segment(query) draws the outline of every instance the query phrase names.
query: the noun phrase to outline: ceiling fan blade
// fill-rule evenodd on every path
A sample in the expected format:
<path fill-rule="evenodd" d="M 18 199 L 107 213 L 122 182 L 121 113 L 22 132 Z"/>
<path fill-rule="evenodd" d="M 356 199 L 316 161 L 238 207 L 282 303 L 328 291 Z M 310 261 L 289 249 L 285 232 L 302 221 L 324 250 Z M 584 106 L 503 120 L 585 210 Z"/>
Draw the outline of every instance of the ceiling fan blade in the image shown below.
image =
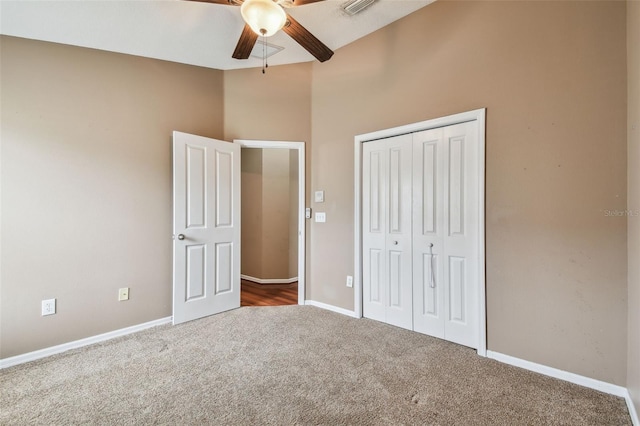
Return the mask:
<path fill-rule="evenodd" d="M 236 59 L 247 59 L 250 55 L 257 40 L 258 36 L 249 26 L 246 23 L 232 57 Z"/>
<path fill-rule="evenodd" d="M 323 0 L 291 0 L 291 2 L 293 5 L 294 6 L 300 6 L 304 5 L 321 1 L 325 1 Z"/>
<path fill-rule="evenodd" d="M 232 5 L 236 6 L 241 4 L 243 0 L 183 0 L 186 1 L 199 2 L 217 4 Z"/>
<path fill-rule="evenodd" d="M 325 45 L 312 34 L 289 15 L 287 13 L 287 22 L 282 30 L 292 38 L 316 58 L 321 62 L 323 62 L 331 58 L 334 52 Z"/>

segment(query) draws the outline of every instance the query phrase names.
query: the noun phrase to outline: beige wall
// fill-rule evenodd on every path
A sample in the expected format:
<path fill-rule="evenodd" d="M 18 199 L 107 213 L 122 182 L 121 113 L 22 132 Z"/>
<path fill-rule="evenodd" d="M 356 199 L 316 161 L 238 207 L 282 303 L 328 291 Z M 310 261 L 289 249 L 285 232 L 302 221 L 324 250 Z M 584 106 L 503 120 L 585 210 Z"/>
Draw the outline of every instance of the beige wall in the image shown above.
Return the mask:
<path fill-rule="evenodd" d="M 447 2 L 439 1 L 369 36 L 338 50 L 330 62 L 313 65 L 312 118 L 312 186 L 326 190 L 327 224 L 312 224 L 310 298 L 348 309 L 353 307 L 353 291 L 344 285 L 345 275 L 353 273 L 353 139 L 355 135 L 478 108 L 487 107 L 486 232 L 488 346 L 491 350 L 620 385 L 626 382 L 626 276 L 626 218 L 605 217 L 605 210 L 626 209 L 626 101 L 625 2 Z"/>
<path fill-rule="evenodd" d="M 224 139 L 230 141 L 237 139 L 295 141 L 310 143 L 311 133 L 311 63 L 282 66 L 270 66 L 264 75 L 260 69 L 246 69 L 226 71 L 224 75 Z"/>
<path fill-rule="evenodd" d="M 0 354 L 3 358 L 161 318 L 171 316 L 171 193 L 171 131 L 176 130 L 217 138 L 222 138 L 222 72 L 213 70 L 142 58 L 2 36 L 0 43 L 1 60 L 2 248 Z M 58 298 L 58 314 L 41 318 L 40 302 L 47 298 Z M 130 301 L 117 302 L 118 287 L 130 287 Z"/>
<path fill-rule="evenodd" d="M 290 227 L 289 154 L 288 150 L 278 149 L 263 149 L 263 191 L 262 214 L 263 244 L 263 268 L 262 275 L 258 278 L 269 279 L 278 279 L 289 278 L 289 260 L 290 244 L 289 233 Z"/>
<path fill-rule="evenodd" d="M 627 5 L 628 101 L 628 209 L 631 214 L 628 217 L 628 324 L 627 386 L 635 405 L 636 412 L 640 414 L 640 114 L 640 2 L 628 0 Z"/>
<path fill-rule="evenodd" d="M 262 253 L 263 249 L 262 226 L 262 202 L 263 198 L 262 179 L 262 149 L 243 148 L 241 154 L 241 274 L 256 278 L 262 278 Z"/>

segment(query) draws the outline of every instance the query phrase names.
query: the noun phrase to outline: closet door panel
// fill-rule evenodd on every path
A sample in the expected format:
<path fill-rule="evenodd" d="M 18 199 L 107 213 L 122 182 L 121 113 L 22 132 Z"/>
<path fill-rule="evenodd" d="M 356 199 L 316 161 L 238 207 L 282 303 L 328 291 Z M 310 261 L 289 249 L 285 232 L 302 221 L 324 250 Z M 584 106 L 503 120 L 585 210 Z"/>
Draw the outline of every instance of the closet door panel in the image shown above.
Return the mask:
<path fill-rule="evenodd" d="M 444 152 L 449 171 L 445 175 L 445 198 L 446 236 L 444 240 L 444 252 L 447 257 L 444 270 L 444 283 L 447 289 L 444 295 L 445 325 L 445 338 L 450 341 L 475 348 L 478 348 L 478 291 L 479 279 L 477 275 L 478 267 L 478 226 L 477 219 L 478 203 L 477 150 L 476 122 L 468 122 L 444 128 Z"/>
<path fill-rule="evenodd" d="M 408 329 L 413 328 L 412 307 L 411 236 L 411 134 L 365 143 L 363 147 L 363 316 Z"/>
<path fill-rule="evenodd" d="M 365 317 L 381 321 L 386 321 L 387 290 L 386 265 L 386 208 L 387 192 L 386 188 L 387 174 L 387 154 L 384 144 L 377 142 L 368 142 L 363 147 L 363 266 L 363 313 Z"/>
<path fill-rule="evenodd" d="M 388 230 L 386 239 L 388 278 L 388 305 L 386 319 L 387 323 L 408 329 L 413 329 L 412 307 L 412 280 L 411 263 L 412 219 L 411 215 L 412 197 L 411 187 L 412 183 L 412 135 L 403 135 L 385 140 L 388 147 L 388 180 L 387 184 L 389 197 L 387 204 Z"/>
<path fill-rule="evenodd" d="M 413 269 L 413 306 L 414 330 L 440 338 L 444 338 L 444 285 L 441 265 L 444 233 L 443 182 L 441 175 L 445 169 L 442 145 L 443 141 L 443 129 L 434 129 L 413 134 L 413 163 L 412 167 L 413 181 L 413 230 L 412 247 Z"/>

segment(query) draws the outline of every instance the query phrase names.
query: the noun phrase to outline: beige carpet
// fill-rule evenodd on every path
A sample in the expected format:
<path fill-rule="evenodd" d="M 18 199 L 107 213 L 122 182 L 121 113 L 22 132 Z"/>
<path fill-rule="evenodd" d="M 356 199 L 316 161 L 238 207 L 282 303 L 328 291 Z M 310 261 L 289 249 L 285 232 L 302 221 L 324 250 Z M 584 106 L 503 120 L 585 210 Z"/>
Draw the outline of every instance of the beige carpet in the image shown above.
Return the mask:
<path fill-rule="evenodd" d="M 285 425 L 289 424 L 332 425 L 627 425 L 631 422 L 623 399 L 478 357 L 473 350 L 366 319 L 358 320 L 309 306 L 284 306 L 280 307 L 247 307 L 175 327 L 168 325 L 0 371 L 0 425 L 48 424 L 134 425 L 145 424 Z"/>

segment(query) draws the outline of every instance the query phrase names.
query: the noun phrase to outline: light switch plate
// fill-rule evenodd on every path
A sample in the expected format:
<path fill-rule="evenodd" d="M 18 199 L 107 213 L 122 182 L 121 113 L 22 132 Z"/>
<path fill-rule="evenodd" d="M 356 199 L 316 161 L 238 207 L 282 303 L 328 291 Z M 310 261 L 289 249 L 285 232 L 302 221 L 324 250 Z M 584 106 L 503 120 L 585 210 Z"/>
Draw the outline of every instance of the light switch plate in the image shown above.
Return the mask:
<path fill-rule="evenodd" d="M 314 201 L 318 203 L 320 203 L 324 202 L 324 191 L 320 190 L 321 191 L 315 191 Z"/>
<path fill-rule="evenodd" d="M 346 286 L 350 288 L 354 287 L 353 286 L 353 276 L 347 276 L 346 282 Z"/>
<path fill-rule="evenodd" d="M 323 223 L 326 222 L 326 213 L 324 212 L 316 212 L 315 215 L 315 221 L 319 223 Z"/>
<path fill-rule="evenodd" d="M 55 314 L 56 312 L 56 299 L 50 299 L 46 300 L 42 300 L 41 309 L 42 316 L 51 315 Z"/>
<path fill-rule="evenodd" d="M 118 294 L 118 301 L 124 301 L 129 300 L 129 288 L 120 288 Z"/>

